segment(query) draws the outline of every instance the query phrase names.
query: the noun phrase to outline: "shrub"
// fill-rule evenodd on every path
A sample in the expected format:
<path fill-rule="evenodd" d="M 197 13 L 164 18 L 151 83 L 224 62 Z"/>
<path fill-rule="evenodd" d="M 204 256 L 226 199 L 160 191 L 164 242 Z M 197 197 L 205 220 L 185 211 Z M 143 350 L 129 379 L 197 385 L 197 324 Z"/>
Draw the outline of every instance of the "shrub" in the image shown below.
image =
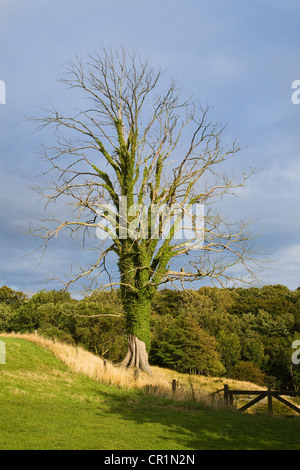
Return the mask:
<path fill-rule="evenodd" d="M 230 377 L 234 379 L 239 380 L 246 381 L 254 383 L 258 385 L 264 385 L 265 375 L 258 366 L 251 362 L 245 361 L 241 361 L 232 368 L 230 372 Z"/>

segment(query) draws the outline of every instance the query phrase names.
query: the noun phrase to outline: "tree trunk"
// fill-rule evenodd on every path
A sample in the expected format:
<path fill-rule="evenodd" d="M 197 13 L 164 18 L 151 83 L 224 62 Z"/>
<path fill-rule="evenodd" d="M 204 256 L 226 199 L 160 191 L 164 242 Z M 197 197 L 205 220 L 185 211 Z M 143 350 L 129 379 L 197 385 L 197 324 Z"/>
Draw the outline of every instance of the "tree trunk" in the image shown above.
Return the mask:
<path fill-rule="evenodd" d="M 126 356 L 120 366 L 129 367 L 134 367 L 151 374 L 151 372 L 148 360 L 148 355 L 150 348 L 150 316 L 152 299 L 148 291 L 141 289 L 137 292 L 133 292 L 127 291 L 123 298 L 123 307 L 126 318 L 126 328 L 128 336 L 128 350 Z"/>
<path fill-rule="evenodd" d="M 148 355 L 145 343 L 137 338 L 135 335 L 130 334 L 128 338 L 128 351 L 124 359 L 121 364 L 122 367 L 135 367 L 136 369 L 140 369 L 150 374 L 152 374 L 149 364 L 148 359 Z"/>

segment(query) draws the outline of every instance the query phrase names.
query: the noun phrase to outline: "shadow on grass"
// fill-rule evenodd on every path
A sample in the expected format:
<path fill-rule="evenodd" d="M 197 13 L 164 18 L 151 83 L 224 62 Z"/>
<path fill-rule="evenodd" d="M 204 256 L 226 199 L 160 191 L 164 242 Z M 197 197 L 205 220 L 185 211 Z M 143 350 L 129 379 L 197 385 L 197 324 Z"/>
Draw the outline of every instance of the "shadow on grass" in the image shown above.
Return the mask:
<path fill-rule="evenodd" d="M 299 440 L 300 420 L 297 416 L 295 419 L 278 418 L 260 415 L 251 415 L 241 414 L 235 411 L 220 410 L 191 403 L 177 402 L 148 396 L 142 392 L 134 392 L 130 397 L 112 389 L 108 391 L 98 391 L 108 407 L 105 413 L 114 414 L 120 419 L 127 422 L 136 429 L 136 436 L 140 438 L 139 433 L 143 433 L 144 441 L 148 443 L 142 447 L 138 447 L 138 438 L 133 449 L 154 450 L 239 450 L 300 450 Z"/>

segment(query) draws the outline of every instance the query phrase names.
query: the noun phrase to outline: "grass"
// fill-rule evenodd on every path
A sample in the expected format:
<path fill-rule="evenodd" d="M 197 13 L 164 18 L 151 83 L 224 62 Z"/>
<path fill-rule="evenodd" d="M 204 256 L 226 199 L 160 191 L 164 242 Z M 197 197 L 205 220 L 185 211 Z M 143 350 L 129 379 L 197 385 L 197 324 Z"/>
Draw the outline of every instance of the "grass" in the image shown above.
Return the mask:
<path fill-rule="evenodd" d="M 81 357 L 85 352 L 69 350 L 69 364 L 59 358 L 59 348 L 67 355 L 63 345 L 50 343 L 38 344 L 23 338 L 2 336 L 1 340 L 6 343 L 6 365 L 0 365 L 0 450 L 49 450 L 70 449 L 85 450 L 211 450 L 232 449 L 299 450 L 300 419 L 241 414 L 223 408 L 210 405 L 207 400 L 200 400 L 196 404 L 183 394 L 177 402 L 168 393 L 157 396 L 147 394 L 132 380 L 131 386 L 126 374 L 122 379 L 127 385 L 112 385 L 113 373 L 117 375 L 117 371 L 112 371 L 104 384 L 100 377 L 100 367 L 95 356 L 85 356 L 85 360 Z M 97 380 L 91 377 L 95 371 L 94 359 L 98 367 Z M 42 338 L 35 338 L 37 343 L 42 342 Z M 157 376 L 149 379 L 159 381 Z M 167 375 L 170 371 L 160 372 Z M 139 381 L 146 380 L 142 376 Z"/>
<path fill-rule="evenodd" d="M 207 395 L 223 388 L 223 380 L 218 378 L 199 376 L 191 376 L 167 369 L 151 366 L 152 375 L 141 372 L 137 381 L 132 369 L 121 369 L 107 361 L 105 365 L 103 359 L 98 357 L 82 348 L 51 340 L 35 334 L 24 334 L 14 333 L 5 335 L 6 337 L 19 338 L 25 339 L 37 345 L 50 350 L 64 363 L 75 372 L 83 373 L 94 380 L 110 385 L 113 384 L 123 388 L 130 389 L 147 390 L 148 394 L 158 397 L 170 398 L 174 398 L 171 385 L 174 379 L 178 382 L 179 386 L 176 395 L 176 400 L 187 400 L 192 399 L 199 402 L 207 401 Z M 244 389 L 261 389 L 252 383 L 226 379 L 226 383 L 232 388 Z"/>

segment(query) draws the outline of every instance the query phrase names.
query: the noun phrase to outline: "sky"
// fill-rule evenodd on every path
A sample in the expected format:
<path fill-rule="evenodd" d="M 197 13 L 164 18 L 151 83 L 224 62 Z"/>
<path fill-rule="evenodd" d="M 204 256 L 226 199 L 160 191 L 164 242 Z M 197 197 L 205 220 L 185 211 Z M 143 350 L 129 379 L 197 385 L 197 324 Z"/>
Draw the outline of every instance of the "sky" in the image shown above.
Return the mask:
<path fill-rule="evenodd" d="M 300 4 L 298 0 L 180 0 L 25 0 L 0 0 L 0 81 L 6 85 L 5 105 L 0 90 L 0 284 L 30 293 L 43 289 L 58 289 L 63 286 L 52 276 L 63 277 L 72 263 L 77 263 L 89 254 L 79 253 L 78 248 L 68 240 L 57 240 L 50 245 L 42 260 L 34 251 L 39 245 L 37 239 L 25 234 L 30 220 L 42 213 L 38 197 L 30 188 L 41 169 L 39 150 L 41 144 L 47 144 L 25 116 L 40 116 L 42 108 L 77 107 L 73 97 L 59 82 L 63 72 L 62 64 L 78 55 L 84 57 L 99 51 L 101 44 L 134 48 L 155 67 L 161 67 L 167 77 L 174 78 L 185 93 L 213 106 L 213 115 L 226 125 L 226 137 L 230 140 L 237 138 L 243 148 L 238 165 L 255 168 L 255 172 L 240 195 L 227 203 L 226 210 L 231 215 L 254 220 L 253 229 L 258 235 L 255 243 L 267 251 L 270 260 L 259 273 L 261 285 L 282 284 L 293 290 L 300 286 L 300 190 L 300 105 L 293 95 L 292 83 L 300 79 Z"/>

